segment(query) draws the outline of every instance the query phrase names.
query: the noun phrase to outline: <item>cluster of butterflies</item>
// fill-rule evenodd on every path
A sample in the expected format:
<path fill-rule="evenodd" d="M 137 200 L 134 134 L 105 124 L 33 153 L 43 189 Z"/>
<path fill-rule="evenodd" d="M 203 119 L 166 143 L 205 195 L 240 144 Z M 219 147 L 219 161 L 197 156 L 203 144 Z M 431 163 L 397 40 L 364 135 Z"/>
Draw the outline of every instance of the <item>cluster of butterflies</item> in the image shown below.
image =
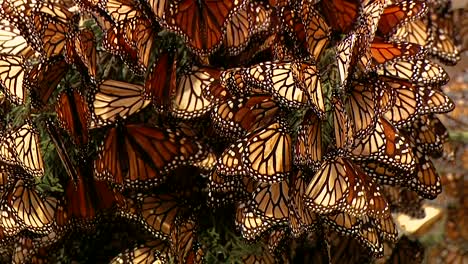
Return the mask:
<path fill-rule="evenodd" d="M 178 1 L 156 0 L 6 0 L 0 4 L 0 79 L 4 112 L 0 142 L 0 245 L 13 248 L 13 263 L 47 263 L 47 252 L 72 230 L 92 230 L 96 223 L 120 217 L 139 225 L 154 238 L 116 255 L 111 263 L 152 263 L 156 262 L 203 263 L 205 247 L 199 241 L 199 220 L 205 211 L 234 206 L 232 220 L 241 235 L 248 241 L 264 240 L 269 250 L 242 258 L 245 263 L 271 263 L 289 260 L 283 245 L 292 240 L 326 243 L 331 252 L 314 256 L 317 263 L 339 262 L 355 252 L 354 259 L 382 257 L 385 244 L 398 242 L 398 234 L 390 212 L 402 212 L 421 218 L 423 198 L 434 199 L 443 189 L 431 159 L 441 157 L 448 132 L 436 115 L 451 111 L 455 105 L 442 89 L 449 80 L 447 73 L 435 60 L 453 66 L 459 59 L 449 1 L 439 0 L 295 0 L 190 0 Z M 410 240 L 400 239 L 390 263 L 415 260 Z M 63 187 L 62 191 L 43 187 L 53 173 Z M 43 151 L 51 145 L 59 164 L 52 165 Z M 12 122 L 11 116 L 23 110 L 24 120 Z"/>

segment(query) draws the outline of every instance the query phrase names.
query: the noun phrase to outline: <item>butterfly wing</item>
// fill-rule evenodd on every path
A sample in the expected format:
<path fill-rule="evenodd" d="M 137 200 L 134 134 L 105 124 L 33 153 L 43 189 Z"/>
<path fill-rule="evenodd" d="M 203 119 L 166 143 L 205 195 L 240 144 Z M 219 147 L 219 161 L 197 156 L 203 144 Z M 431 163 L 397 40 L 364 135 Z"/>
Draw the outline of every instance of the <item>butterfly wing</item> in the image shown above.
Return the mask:
<path fill-rule="evenodd" d="M 75 144 L 79 146 L 83 146 L 88 144 L 89 140 L 88 128 L 90 116 L 88 106 L 84 98 L 79 91 L 75 90 L 69 90 L 61 93 L 58 98 L 56 107 L 57 117 L 60 123 L 61 127 L 65 129 L 74 139 Z"/>
<path fill-rule="evenodd" d="M 8 202 L 17 215 L 19 219 L 21 219 L 29 230 L 33 232 L 46 234 L 50 229 L 53 223 L 57 201 L 54 197 L 42 197 L 35 191 L 35 186 L 22 180 L 18 180 L 15 186 L 8 197 Z"/>
<path fill-rule="evenodd" d="M 5 55 L 1 54 L 0 57 L 0 78 L 2 86 L 4 92 L 13 103 L 18 104 L 24 104 L 26 96 L 25 81 L 25 66 L 23 57 L 19 56 Z"/>
<path fill-rule="evenodd" d="M 177 84 L 172 101 L 171 109 L 171 113 L 175 116 L 179 118 L 189 119 L 201 116 L 213 108 L 213 104 L 203 96 L 203 90 L 208 89 L 212 82 L 219 77 L 219 71 L 208 68 L 202 68 L 194 66 L 177 80 Z"/>
<path fill-rule="evenodd" d="M 292 169 L 292 141 L 291 136 L 285 126 L 282 122 L 275 122 L 264 128 L 260 128 L 252 132 L 247 135 L 248 138 L 245 145 L 242 160 L 244 167 L 253 178 L 259 181 L 272 183 L 280 181 L 287 177 Z"/>
<path fill-rule="evenodd" d="M 150 102 L 149 100 L 145 100 L 143 93 L 144 90 L 142 86 L 125 82 L 110 80 L 105 80 L 99 84 L 99 86 L 89 98 L 90 103 L 91 121 L 90 129 L 92 128 L 104 126 L 114 122 L 119 119 L 124 119 L 133 114 L 137 113 L 147 106 Z"/>

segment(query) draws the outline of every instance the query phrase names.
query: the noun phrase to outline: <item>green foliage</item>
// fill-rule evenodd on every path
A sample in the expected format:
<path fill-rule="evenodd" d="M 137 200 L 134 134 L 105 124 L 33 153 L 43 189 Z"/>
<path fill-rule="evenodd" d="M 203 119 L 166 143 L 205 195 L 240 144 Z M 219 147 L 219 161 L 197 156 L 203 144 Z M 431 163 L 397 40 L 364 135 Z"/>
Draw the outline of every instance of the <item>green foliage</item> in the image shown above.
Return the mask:
<path fill-rule="evenodd" d="M 41 150 L 43 157 L 45 169 L 44 175 L 41 180 L 37 186 L 40 191 L 44 192 L 63 192 L 63 187 L 60 183 L 60 175 L 66 176 L 65 170 L 61 161 L 55 149 L 55 147 L 51 141 L 49 136 L 43 131 L 40 136 L 41 140 L 40 144 Z"/>
<path fill-rule="evenodd" d="M 5 122 L 12 127 L 16 127 L 20 126 L 24 124 L 24 120 L 28 118 L 29 116 L 31 107 L 30 106 L 31 103 L 29 97 L 24 105 L 13 106 L 10 111 L 9 111 L 5 117 Z"/>
<path fill-rule="evenodd" d="M 231 225 L 225 224 L 234 220 L 232 218 L 222 221 L 218 218 L 219 214 L 210 215 L 213 226 L 202 230 L 200 237 L 200 241 L 204 246 L 206 250 L 205 253 L 205 259 L 206 263 L 242 263 L 242 257 L 249 255 L 260 255 L 263 250 L 267 250 L 264 244 L 259 241 L 251 243 L 245 241 L 240 234 L 234 233 Z"/>
<path fill-rule="evenodd" d="M 452 141 L 458 141 L 462 143 L 468 143 L 468 133 L 467 131 L 463 131 L 451 130 L 449 134 L 449 139 Z"/>

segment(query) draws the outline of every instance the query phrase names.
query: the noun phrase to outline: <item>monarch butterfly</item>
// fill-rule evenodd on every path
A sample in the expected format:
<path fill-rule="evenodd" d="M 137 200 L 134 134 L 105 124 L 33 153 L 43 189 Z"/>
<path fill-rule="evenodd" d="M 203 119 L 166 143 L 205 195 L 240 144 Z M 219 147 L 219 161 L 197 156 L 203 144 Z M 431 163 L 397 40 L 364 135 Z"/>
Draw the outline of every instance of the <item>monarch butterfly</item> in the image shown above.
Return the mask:
<path fill-rule="evenodd" d="M 369 68 L 374 69 L 380 65 L 386 63 L 393 61 L 405 60 L 407 61 L 415 59 L 421 59 L 425 54 L 424 48 L 416 44 L 405 42 L 388 42 L 379 37 L 375 37 L 367 51 L 360 59 L 360 63 L 362 64 L 365 69 Z"/>
<path fill-rule="evenodd" d="M 418 117 L 420 109 L 422 109 L 422 102 L 420 93 L 418 93 L 412 83 L 402 79 L 398 79 L 384 78 L 385 83 L 391 88 L 395 95 L 395 101 L 394 106 L 385 113 L 384 117 L 389 121 L 396 127 L 402 127 L 407 125 L 414 121 Z"/>
<path fill-rule="evenodd" d="M 2 21 L 5 20 L 20 32 L 20 33 L 32 47 L 36 52 L 42 53 L 43 51 L 42 43 L 37 33 L 33 28 L 33 21 L 31 18 L 32 11 L 34 7 L 32 3 L 17 2 L 17 3 L 4 1 L 0 6 L 0 11 L 2 14 Z"/>
<path fill-rule="evenodd" d="M 95 173 L 97 178 L 105 178 L 116 184 L 136 188 L 143 188 L 160 183 L 164 180 L 165 174 L 181 165 L 200 161 L 206 156 L 205 148 L 200 143 L 186 135 L 181 130 L 165 129 L 143 125 L 130 124 L 123 126 L 119 125 L 109 130 L 105 140 L 99 149 L 98 159 L 95 162 Z"/>
<path fill-rule="evenodd" d="M 357 252 L 351 251 L 359 257 L 368 255 L 372 255 L 376 257 L 382 256 L 383 252 L 383 245 L 378 230 L 373 220 L 366 216 L 360 219 L 355 218 L 345 213 L 339 213 L 334 215 L 330 215 L 324 218 L 329 225 L 339 234 L 354 237 L 352 238 L 346 238 L 356 240 L 359 244 L 368 250 L 361 250 L 359 246 L 355 245 Z M 333 258 L 341 259 L 344 252 L 338 251 Z M 336 237 L 332 237 L 331 245 L 336 245 Z M 347 243 L 346 239 L 339 239 L 339 243 Z"/>
<path fill-rule="evenodd" d="M 280 61 L 289 61 L 307 54 L 307 46 L 306 29 L 300 15 L 300 9 L 289 6 L 286 5 L 276 9 L 276 11 L 273 15 L 273 27 L 277 29 L 276 37 L 277 39 L 274 47 L 275 51 L 274 59 Z"/>
<path fill-rule="evenodd" d="M 366 198 L 368 205 L 366 214 L 370 217 L 378 219 L 388 218 L 391 217 L 390 212 L 390 208 L 387 201 L 386 201 L 385 197 L 382 193 L 381 189 L 375 181 L 368 175 L 363 178 L 367 179 L 364 181 L 366 185 L 365 185 L 364 189 L 366 192 Z M 366 175 L 364 171 L 357 165 L 355 168 L 357 173 L 361 175 Z"/>
<path fill-rule="evenodd" d="M 431 87 L 416 86 L 402 79 L 382 78 L 393 90 L 395 93 L 395 105 L 384 115 L 395 127 L 402 127 L 410 125 L 418 116 L 431 113 L 447 112 L 454 108 L 454 102 L 441 91 L 439 89 Z"/>
<path fill-rule="evenodd" d="M 349 32 L 352 28 L 358 16 L 358 4 L 356 1 L 346 0 L 334 0 L 332 1 L 324 1 L 320 3 L 322 10 L 327 22 L 328 22 L 333 30 L 341 33 L 345 33 Z"/>
<path fill-rule="evenodd" d="M 360 7 L 359 14 L 359 19 L 361 24 L 365 26 L 367 30 L 366 34 L 370 41 L 374 40 L 375 35 L 381 15 L 384 10 L 384 5 L 385 1 L 381 0 L 362 2 Z"/>
<path fill-rule="evenodd" d="M 316 115 L 309 111 L 305 116 L 300 126 L 299 126 L 297 138 L 294 148 L 294 164 L 303 168 L 310 169 L 314 171 L 318 170 L 321 165 L 323 153 L 322 152 L 322 143 L 321 122 Z"/>
<path fill-rule="evenodd" d="M 333 159 L 327 158 L 318 172 L 313 176 L 312 181 L 308 184 L 306 192 L 304 196 L 306 204 L 313 210 L 322 213 L 329 213 L 335 210 L 340 210 L 345 212 L 354 216 L 360 216 L 364 214 L 375 216 L 388 215 L 389 213 L 387 202 L 380 192 L 379 188 L 372 180 L 361 168 L 345 158 L 341 157 L 337 157 Z"/>
<path fill-rule="evenodd" d="M 1 135 L 0 138 L 0 157 L 1 161 L 8 165 L 15 165 L 17 164 L 16 157 L 11 141 L 8 140 L 8 136 L 6 135 Z"/>
<path fill-rule="evenodd" d="M 41 197 L 35 189 L 35 185 L 21 179 L 16 182 L 14 187 L 8 195 L 8 203 L 17 215 L 24 223 L 27 229 L 35 233 L 44 234 L 49 231 L 53 223 L 57 201 L 54 197 Z"/>
<path fill-rule="evenodd" d="M 448 132 L 446 128 L 440 120 L 436 116 L 431 114 L 432 115 L 425 115 L 419 116 L 411 126 L 407 128 L 407 132 L 410 136 L 414 142 L 422 152 L 433 157 L 438 157 L 442 155 L 443 149 L 443 145 L 448 138 Z"/>
<path fill-rule="evenodd" d="M 7 237 L 4 233 L 4 228 L 0 226 L 0 244 L 2 247 L 6 247 L 12 243 L 13 243 L 13 240 L 9 237 Z"/>
<path fill-rule="evenodd" d="M 209 94 L 215 96 L 216 93 L 227 99 L 233 96 L 242 97 L 247 94 L 250 94 L 256 92 L 263 93 L 260 89 L 255 88 L 244 80 L 244 68 L 232 68 L 221 72 L 219 77 L 219 81 L 215 81 L 210 89 Z M 217 99 L 222 101 L 222 98 Z M 219 87 L 215 86 L 219 85 Z"/>
<path fill-rule="evenodd" d="M 325 215 L 320 217 L 326 225 L 330 227 L 336 232 L 343 235 L 352 235 L 357 233 L 361 226 L 362 222 L 356 217 L 344 212 L 336 212 L 338 213 L 333 213 Z"/>
<path fill-rule="evenodd" d="M 35 237 L 23 236 L 19 237 L 14 244 L 15 249 L 12 258 L 12 263 L 42 263 L 53 262 L 54 257 L 56 257 L 54 254 L 50 254 L 50 250 L 53 248 L 53 244 L 58 242 L 63 239 L 65 233 L 52 231 L 49 234 L 41 237 Z"/>
<path fill-rule="evenodd" d="M 31 238 L 23 236 L 24 237 L 20 237 L 15 241 L 14 245 L 15 249 L 13 254 L 12 257 L 12 263 L 18 264 L 21 263 L 26 263 L 30 260 L 32 264 L 32 259 L 35 254 L 37 254 L 38 248 L 38 247 Z"/>
<path fill-rule="evenodd" d="M 176 218 L 176 223 L 173 230 L 171 232 L 171 250 L 176 260 L 180 263 L 196 263 L 200 264 L 203 263 L 204 252 L 200 244 L 198 243 L 196 235 L 197 223 L 191 218 L 182 220 Z"/>
<path fill-rule="evenodd" d="M 35 5 L 33 11 L 33 16 L 39 14 L 52 16 L 56 20 L 63 23 L 69 22 L 71 21 L 74 14 L 69 9 L 65 3 L 61 3 L 57 4 L 52 1 L 48 0 L 42 2 Z"/>
<path fill-rule="evenodd" d="M 379 235 L 384 239 L 391 242 L 395 242 L 397 240 L 398 234 L 398 230 L 393 220 L 393 217 L 390 213 L 388 216 L 378 217 L 373 217 L 372 219 L 374 223 L 374 225 L 379 232 Z"/>
<path fill-rule="evenodd" d="M 137 74 L 143 74 L 148 66 L 154 41 L 158 28 L 151 23 L 152 16 L 151 11 L 146 9 L 145 6 L 137 1 L 132 0 L 128 1 L 111 0 L 105 2 L 100 8 L 93 3 L 84 4 L 93 10 L 93 15 L 103 22 L 103 29 L 106 33 L 103 43 L 106 49 L 121 57 L 128 66 Z"/>
<path fill-rule="evenodd" d="M 273 35 L 273 40 L 271 45 L 273 45 L 270 52 L 272 57 L 274 61 L 292 61 L 304 55 L 298 55 L 294 54 L 294 51 L 299 52 L 304 51 L 307 55 L 307 50 L 305 50 L 305 47 L 301 47 L 297 45 L 293 47 L 293 44 L 287 42 L 289 35 L 282 35 L 277 33 Z M 291 40 L 292 42 L 301 44 L 303 42 Z M 295 24 L 295 22 L 292 23 Z"/>
<path fill-rule="evenodd" d="M 75 223 L 79 225 L 79 227 L 85 227 L 89 228 L 101 213 L 116 206 L 121 206 L 123 202 L 123 196 L 117 191 L 109 187 L 106 182 L 100 181 L 96 181 L 89 177 L 88 171 L 86 171 L 76 180 L 69 180 L 65 188 L 65 204 L 63 205 L 66 212 L 66 218 L 62 220 L 73 219 Z M 89 165 L 83 163 L 83 167 Z"/>
<path fill-rule="evenodd" d="M 307 43 L 307 47 L 309 54 L 311 54 L 316 61 L 319 61 L 320 56 L 325 47 L 327 46 L 330 39 L 331 32 L 330 28 L 318 11 L 313 7 L 311 6 L 310 2 L 304 2 L 302 5 L 302 10 L 301 12 L 302 16 L 302 20 L 304 24 Z"/>
<path fill-rule="evenodd" d="M 155 27 L 153 23 L 148 19 L 139 16 L 132 19 L 126 23 L 126 27 L 125 32 L 127 33 L 124 37 L 130 45 L 134 47 L 137 52 L 138 60 L 139 64 L 143 66 L 145 69 L 149 66 L 149 62 L 151 58 L 151 53 L 153 49 L 154 41 L 157 35 L 159 29 Z"/>
<path fill-rule="evenodd" d="M 274 255 L 272 255 L 269 251 L 265 250 L 261 252 L 263 253 L 259 255 L 251 254 L 253 255 L 247 255 L 242 257 L 242 263 L 247 264 L 272 264 L 276 263 Z"/>
<path fill-rule="evenodd" d="M 320 76 L 316 65 L 308 63 L 299 63 L 293 65 L 296 69 L 294 70 L 298 71 L 298 79 L 303 86 L 304 89 L 306 90 L 309 97 L 309 105 L 312 109 L 318 116 L 318 117 L 323 118 L 325 111 L 325 106 Z"/>
<path fill-rule="evenodd" d="M 176 78 L 177 60 L 175 57 L 176 55 L 171 51 L 162 53 L 159 57 L 156 63 L 152 66 L 150 71 L 147 76 L 145 82 L 145 94 L 148 98 L 152 100 L 157 110 L 161 111 L 165 109 L 169 109 L 171 102 L 171 100 L 176 88 Z M 161 74 L 161 72 L 168 72 L 165 74 Z"/>
<path fill-rule="evenodd" d="M 56 127 L 55 123 L 51 120 L 46 120 L 46 129 L 54 145 L 58 155 L 61 160 L 64 167 L 70 179 L 74 180 L 76 181 L 81 175 L 80 170 L 74 163 L 68 154 L 63 140 Z"/>
<path fill-rule="evenodd" d="M 418 116 L 433 113 L 442 113 L 450 111 L 455 107 L 453 101 L 438 88 L 431 86 L 424 86 L 414 85 L 407 81 L 400 79 L 381 77 L 393 90 L 395 93 L 395 105 L 384 115 L 391 123 L 397 127 L 404 127 L 410 125 Z"/>
<path fill-rule="evenodd" d="M 317 82 L 317 76 L 307 76 L 307 88 L 300 80 L 300 71 L 303 65 L 297 65 L 293 63 L 284 62 L 280 63 L 270 62 L 266 62 L 255 65 L 244 71 L 245 76 L 242 78 L 246 81 L 247 85 L 252 85 L 266 92 L 271 93 L 280 104 L 290 108 L 306 108 L 312 106 L 310 96 L 318 96 L 315 94 L 309 95 L 309 90 L 304 89 L 317 89 L 317 87 L 312 85 Z M 306 76 L 302 75 L 302 79 L 305 83 Z M 315 75 L 312 71 L 311 75 Z M 322 98 L 318 98 L 319 101 Z"/>
<path fill-rule="evenodd" d="M 266 219 L 261 215 L 258 215 L 245 204 L 243 203 L 238 203 L 236 206 L 236 216 L 235 221 L 236 227 L 241 233 L 243 237 L 247 240 L 253 240 L 255 239 L 268 230 L 274 225 Z"/>
<path fill-rule="evenodd" d="M 24 12 L 24 15 L 29 15 L 37 4 L 38 3 L 34 0 L 33 1 L 29 0 L 25 1 L 26 0 L 14 0 L 8 2 L 1 6 L 4 8 L 4 11 L 9 11 Z M 11 8 L 11 10 L 8 9 Z"/>
<path fill-rule="evenodd" d="M 19 56 L 8 55 L 0 54 L 0 80 L 2 85 L 3 91 L 7 96 L 9 100 L 16 104 L 24 104 L 26 97 L 26 93 L 25 72 L 27 71 L 23 57 Z"/>
<path fill-rule="evenodd" d="M 71 215 L 68 215 L 68 208 L 66 204 L 66 198 L 62 198 L 58 200 L 57 208 L 56 208 L 54 229 L 57 233 L 58 234 L 63 235 L 74 227 L 75 227 L 75 223 L 71 220 Z"/>
<path fill-rule="evenodd" d="M 389 140 L 387 146 L 383 147 L 384 152 L 381 152 L 382 157 L 365 158 L 368 154 L 361 156 L 357 155 L 352 158 L 361 165 L 368 174 L 376 178 L 381 182 L 387 184 L 395 184 L 400 182 L 405 178 L 401 177 L 395 177 L 398 175 L 406 175 L 413 172 L 415 168 L 414 167 L 415 160 L 412 152 L 405 141 L 405 140 L 397 136 L 393 139 Z M 393 156 L 397 158 L 397 162 L 391 162 Z M 357 148 L 358 152 L 363 153 L 361 148 Z M 373 143 L 366 142 L 369 147 Z M 405 147 L 400 148 L 401 144 Z"/>
<path fill-rule="evenodd" d="M 332 100 L 333 114 L 334 142 L 337 149 L 345 149 L 345 147 L 350 145 L 353 137 L 351 126 L 351 122 L 350 121 L 347 113 L 340 98 L 333 96 L 331 102 Z"/>
<path fill-rule="evenodd" d="M 357 234 L 356 233 L 357 240 L 369 250 L 372 256 L 379 258 L 383 256 L 383 244 L 377 229 L 374 226 L 372 220 L 365 216 L 361 221 L 363 221 L 363 223 Z"/>
<path fill-rule="evenodd" d="M 73 47 L 74 49 L 69 52 L 75 53 L 77 58 L 73 59 L 76 65 L 81 62 L 88 73 L 92 78 L 96 78 L 97 64 L 97 55 L 95 39 L 94 34 L 91 30 L 87 29 L 79 30 L 74 37 Z M 67 55 L 68 59 L 74 55 Z"/>
<path fill-rule="evenodd" d="M 121 263 L 144 264 L 148 264 L 157 262 L 166 263 L 169 259 L 170 254 L 169 250 L 170 248 L 167 242 L 158 239 L 158 240 L 147 241 L 143 244 L 133 247 L 135 248 L 128 249 L 121 253 L 110 261 L 110 263 L 115 264 Z"/>
<path fill-rule="evenodd" d="M 245 49 L 254 34 L 256 34 L 268 28 L 270 24 L 271 11 L 266 8 L 262 5 L 258 3 L 248 3 L 248 4 L 240 8 L 238 12 L 234 14 L 227 23 L 225 31 L 226 31 L 223 41 L 224 46 L 227 53 L 232 56 L 237 55 Z"/>
<path fill-rule="evenodd" d="M 19 165 L 28 173 L 36 177 L 41 177 L 44 173 L 44 165 L 39 145 L 39 138 L 38 133 L 33 126 L 32 122 L 30 120 L 26 120 L 25 124 L 18 128 L 17 128 L 10 132 L 11 133 L 0 141 L 6 141 L 6 147 L 9 148 L 9 152 L 15 157 L 15 164 Z"/>
<path fill-rule="evenodd" d="M 358 32 L 350 32 L 345 38 L 338 43 L 336 48 L 337 50 L 336 56 L 338 67 L 339 74 L 340 78 L 340 85 L 345 85 L 348 79 L 348 77 L 352 75 L 353 67 L 357 58 L 361 57 L 360 49 L 361 44 L 359 44 L 362 39 Z"/>
<path fill-rule="evenodd" d="M 274 43 L 276 38 L 276 34 L 270 34 L 270 30 L 265 30 L 267 31 L 262 31 L 256 34 L 251 37 L 249 42 L 244 50 L 238 55 L 233 57 L 228 60 L 224 60 L 223 63 L 226 68 L 236 67 L 240 65 L 249 65 L 257 63 L 262 60 L 274 58 Z M 272 26 L 270 24 L 270 29 Z"/>
<path fill-rule="evenodd" d="M 414 1 L 404 1 L 393 3 L 385 7 L 378 24 L 377 34 L 385 37 L 389 36 L 394 33 L 394 31 L 410 22 L 415 20 L 423 16 L 427 13 L 427 4 L 423 1 L 416 0 Z"/>
<path fill-rule="evenodd" d="M 146 69 L 140 62 L 138 55 L 138 51 L 129 43 L 127 41 L 125 37 L 126 28 L 127 24 L 123 22 L 115 24 L 111 21 L 106 20 L 109 18 L 103 16 L 97 12 L 92 13 L 97 21 L 101 21 L 104 32 L 102 39 L 102 45 L 107 51 L 120 57 L 124 62 L 135 74 L 139 75 L 143 75 Z"/>
<path fill-rule="evenodd" d="M 76 20 L 73 13 L 67 10 L 67 8 L 61 4 L 53 3 L 46 1 L 35 6 L 34 10 L 32 12 L 32 17 L 34 29 L 40 38 L 44 48 L 43 55 L 47 58 L 60 55 L 68 48 L 72 45 L 71 38 L 76 29 L 74 24 Z"/>
<path fill-rule="evenodd" d="M 233 16 L 239 12 L 245 4 L 245 1 L 237 1 L 229 0 L 218 2 L 188 0 L 178 3 L 174 3 L 154 1 L 150 1 L 149 3 L 156 17 L 163 21 L 164 26 L 180 35 L 184 38 L 187 45 L 199 56 L 208 56 L 214 52 L 220 45 L 223 39 L 225 28 L 227 23 Z"/>
<path fill-rule="evenodd" d="M 251 198 L 253 191 L 258 187 L 258 182 L 247 176 L 239 174 L 235 175 L 221 175 L 216 171 L 212 173 L 208 186 L 210 190 L 209 195 L 210 199 L 209 203 L 214 207 L 218 207 L 218 206 L 232 203 L 237 202 L 240 200 L 246 200 Z"/>
<path fill-rule="evenodd" d="M 228 146 L 220 156 L 218 160 L 217 165 L 216 172 L 222 175 L 228 176 L 237 175 L 246 175 L 244 168 L 242 157 L 246 143 L 246 139 L 241 139 L 236 142 Z"/>
<path fill-rule="evenodd" d="M 59 94 L 56 107 L 57 117 L 60 123 L 61 127 L 65 129 L 73 138 L 74 142 L 79 146 L 86 146 L 89 141 L 88 127 L 90 119 L 90 115 L 88 107 L 84 98 L 79 91 L 73 89 L 69 89 Z"/>
<path fill-rule="evenodd" d="M 114 22 L 118 23 L 121 22 L 125 22 L 138 16 L 144 15 L 141 8 L 140 9 L 140 5 L 138 1 L 130 0 L 126 1 L 116 0 L 107 0 L 102 4 L 102 8 L 107 12 Z"/>
<path fill-rule="evenodd" d="M 417 240 L 412 241 L 408 237 L 404 235 L 398 241 L 389 258 L 387 263 L 391 264 L 404 263 L 422 263 L 424 259 L 424 254 L 425 250 L 422 244 Z"/>
<path fill-rule="evenodd" d="M 242 162 L 245 169 L 251 177 L 258 181 L 272 183 L 281 181 L 291 173 L 292 167 L 292 139 L 288 129 L 283 121 L 280 120 L 271 124 L 266 127 L 257 129 L 247 134 L 245 144 L 243 147 Z"/>
<path fill-rule="evenodd" d="M 27 227 L 23 220 L 19 218 L 19 217 L 12 207 L 11 207 L 5 203 L 1 202 L 3 203 L 0 206 L 0 213 L 2 217 L 0 219 L 0 228 L 4 235 L 8 237 L 11 237 L 16 235 L 22 231 L 23 230 L 27 228 Z M 2 199 L 3 201 L 3 196 Z"/>
<path fill-rule="evenodd" d="M 422 17 L 413 21 L 407 23 L 398 28 L 393 34 L 390 38 L 394 41 L 400 41 L 412 43 L 420 45 L 426 49 L 431 48 L 434 42 L 434 38 L 432 30 L 428 23 L 428 16 L 422 16 Z"/>
<path fill-rule="evenodd" d="M 208 89 L 208 88 L 214 80 L 219 78 L 220 71 L 212 68 L 192 66 L 190 69 L 183 73 L 177 81 L 177 84 L 172 101 L 171 110 L 171 114 L 178 118 L 189 119 L 201 116 L 211 110 L 214 105 L 204 97 L 202 91 Z"/>
<path fill-rule="evenodd" d="M 278 224 L 287 224 L 289 219 L 290 210 L 289 209 L 290 198 L 289 196 L 290 190 L 289 185 L 287 181 L 283 181 L 271 184 L 267 183 L 260 183 L 256 190 L 252 193 L 253 199 L 246 205 L 250 206 L 255 213 L 261 216 L 268 221 Z"/>
<path fill-rule="evenodd" d="M 304 196 L 305 202 L 308 207 L 315 212 L 322 214 L 327 214 L 337 210 L 345 211 L 350 214 L 355 215 L 362 215 L 367 209 L 366 193 L 364 189 L 365 185 L 364 180 L 355 170 L 350 162 L 340 157 L 325 159 L 320 169 L 314 175 L 312 179 L 307 186 Z"/>
<path fill-rule="evenodd" d="M 15 168 L 11 168 L 11 165 L 0 161 L 0 194 L 4 192 L 5 190 L 9 189 L 10 186 L 13 182 L 12 172 L 16 171 L 13 169 Z"/>
<path fill-rule="evenodd" d="M 210 151 L 206 156 L 205 158 L 198 162 L 194 162 L 193 165 L 195 167 L 199 169 L 201 174 L 205 176 L 206 175 L 213 171 L 217 163 L 217 156 L 214 152 Z"/>
<path fill-rule="evenodd" d="M 20 31 L 15 27 L 6 19 L 0 19 L 0 54 L 4 54 L 18 56 L 22 56 L 27 59 L 32 57 L 36 57 L 38 55 L 34 49 L 32 45 L 29 44 L 27 38 L 23 37 Z"/>
<path fill-rule="evenodd" d="M 420 219 L 425 217 L 425 212 L 422 207 L 422 203 L 423 199 L 419 197 L 417 193 L 408 189 L 404 187 L 400 187 L 384 186 L 383 192 L 389 203 L 392 212 L 406 214 L 412 217 Z"/>
<path fill-rule="evenodd" d="M 155 236 L 166 239 L 171 237 L 171 232 L 175 227 L 177 217 L 187 211 L 188 208 L 184 207 L 184 201 L 175 195 L 169 194 L 161 194 L 157 195 L 146 195 L 141 198 L 140 203 L 140 212 L 145 228 Z"/>
<path fill-rule="evenodd" d="M 391 93 L 386 86 L 384 82 L 378 80 L 368 79 L 363 79 L 365 80 L 356 81 L 350 84 L 350 88 L 347 89 L 349 95 L 345 102 L 346 111 L 350 119 L 350 121 L 352 132 L 355 138 L 362 138 L 362 136 L 371 133 L 374 128 L 378 118 L 384 114 L 388 108 L 392 107 L 393 99 Z"/>
<path fill-rule="evenodd" d="M 92 119 L 91 120 L 90 128 L 94 128 L 104 126 L 113 123 L 119 118 L 124 119 L 131 115 L 140 111 L 148 105 L 150 101 L 145 99 L 143 94 L 144 88 L 143 86 L 114 80 L 103 80 L 98 86 L 88 97 L 90 110 Z"/>
<path fill-rule="evenodd" d="M 30 91 L 30 95 L 32 100 L 33 106 L 37 108 L 41 108 L 45 106 L 48 102 L 53 93 L 62 79 L 67 73 L 70 67 L 66 62 L 62 56 L 52 57 L 51 58 L 42 60 L 39 64 L 34 65 L 30 71 L 28 71 L 28 75 L 25 82 L 28 87 Z"/>
<path fill-rule="evenodd" d="M 354 160 L 375 160 L 390 165 L 399 169 L 407 170 L 411 171 L 414 167 L 415 162 L 414 157 L 407 139 L 383 117 L 379 118 L 373 133 L 359 140 L 355 140 L 351 148 L 350 152 Z"/>
<path fill-rule="evenodd" d="M 300 170 L 298 173 L 294 175 L 293 180 L 291 186 L 290 194 L 289 211 L 289 226 L 291 230 L 292 235 L 296 238 L 301 236 L 305 232 L 310 232 L 314 230 L 318 227 L 319 223 L 319 217 L 313 212 L 306 207 L 304 201 L 303 197 L 306 190 L 306 186 L 305 179 Z"/>
<path fill-rule="evenodd" d="M 454 38 L 455 34 L 454 30 L 453 11 L 442 14 L 441 12 L 434 12 L 429 14 L 429 25 L 434 39 L 434 43 L 431 48 L 430 53 L 436 56 L 442 62 L 448 65 L 455 65 L 460 59 L 460 52 L 456 45 L 454 42 Z"/>
<path fill-rule="evenodd" d="M 421 108 L 420 113 L 422 115 L 433 113 L 444 113 L 452 111 L 455 107 L 454 103 L 449 97 L 436 87 L 427 86 L 425 87 L 418 87 L 418 91 L 421 97 L 423 104 L 422 110 Z"/>
<path fill-rule="evenodd" d="M 237 182 L 233 180 L 232 181 L 225 176 L 221 175 L 216 171 L 215 171 L 210 175 L 209 179 L 210 179 L 209 185 L 208 185 L 211 192 L 223 193 L 234 192 L 236 191 L 236 186 Z"/>
<path fill-rule="evenodd" d="M 250 93 L 255 89 L 248 83 L 247 83 L 245 79 L 244 68 L 236 67 L 238 68 L 232 68 L 221 72 L 219 79 L 219 83 L 221 87 L 225 88 L 226 92 L 226 97 L 228 92 L 233 96 L 242 96 Z"/>
<path fill-rule="evenodd" d="M 269 124 L 277 113 L 279 108 L 269 95 L 260 94 L 242 98 L 229 100 L 228 100 L 216 106 L 213 110 L 211 115 L 212 117 L 215 129 L 223 135 L 232 138 L 243 136 L 247 131 L 251 131 Z"/>
<path fill-rule="evenodd" d="M 438 194 L 442 193 L 442 187 L 440 177 L 437 172 L 430 158 L 425 156 L 416 146 L 414 149 L 416 160 L 416 168 L 413 175 L 410 180 L 405 183 L 410 189 L 417 192 L 421 196 L 428 199 L 432 199 L 436 198 Z"/>
<path fill-rule="evenodd" d="M 424 60 L 407 61 L 403 61 L 391 62 L 383 65 L 377 69 L 377 74 L 386 76 L 390 77 L 394 77 L 411 81 L 413 84 L 418 85 L 424 86 L 429 85 L 442 85 L 446 84 L 449 80 L 448 74 L 445 71 L 441 66 L 429 61 L 424 59 Z"/>
<path fill-rule="evenodd" d="M 211 185 L 208 185 L 209 189 L 207 203 L 210 208 L 217 208 L 228 205 L 233 203 L 239 199 L 239 196 L 236 191 L 229 190 L 225 192 L 221 191 L 218 189 L 211 189 Z"/>
<path fill-rule="evenodd" d="M 220 80 L 214 80 L 207 89 L 203 90 L 202 92 L 203 96 L 216 105 L 223 101 L 225 101 L 234 96 L 221 84 Z"/>
<path fill-rule="evenodd" d="M 276 229 L 278 230 L 273 230 L 268 236 L 268 242 L 267 240 L 268 249 L 270 253 L 275 254 L 277 252 L 281 252 L 281 248 L 284 243 L 287 239 L 288 235 L 284 229 Z"/>

